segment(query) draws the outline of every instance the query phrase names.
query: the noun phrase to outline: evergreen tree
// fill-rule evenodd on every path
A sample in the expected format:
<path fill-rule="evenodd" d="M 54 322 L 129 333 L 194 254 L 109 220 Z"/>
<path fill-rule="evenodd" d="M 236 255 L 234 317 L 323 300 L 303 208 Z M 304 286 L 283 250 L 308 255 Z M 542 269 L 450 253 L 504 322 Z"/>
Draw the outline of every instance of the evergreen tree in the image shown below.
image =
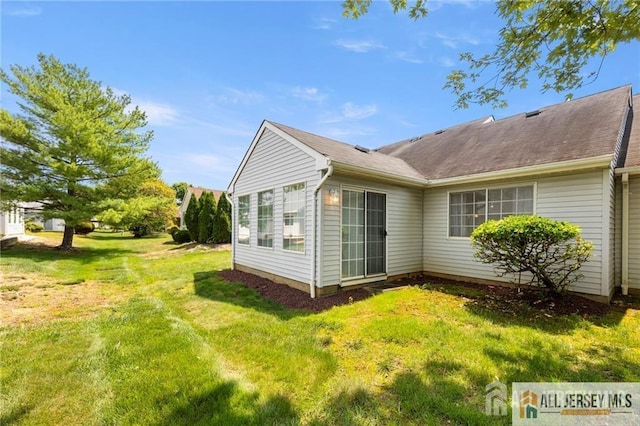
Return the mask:
<path fill-rule="evenodd" d="M 214 221 L 213 234 L 214 232 L 214 241 L 219 244 L 230 243 L 231 241 L 231 205 L 227 199 L 226 194 L 222 194 L 219 200 Z"/>
<path fill-rule="evenodd" d="M 184 216 L 185 224 L 191 236 L 192 241 L 197 241 L 199 229 L 198 225 L 199 217 L 199 202 L 197 198 L 192 194 Z"/>
<path fill-rule="evenodd" d="M 207 243 L 212 239 L 213 233 L 213 225 L 216 208 L 215 198 L 211 192 L 204 192 L 200 199 L 200 207 L 198 219 L 198 236 L 197 241 L 200 243 Z"/>
<path fill-rule="evenodd" d="M 57 218 L 65 220 L 65 229 L 59 250 L 72 250 L 74 226 L 91 218 L 100 213 L 105 202 L 111 199 L 125 200 L 135 195 L 135 190 L 145 180 L 154 176 L 158 168 L 144 156 L 154 134 L 139 130 L 147 124 L 145 114 L 137 108 L 130 108 L 131 97 L 116 95 L 113 90 L 90 78 L 88 71 L 71 64 L 63 64 L 54 57 L 39 54 L 37 67 L 10 66 L 11 75 L 0 69 L 0 80 L 8 92 L 18 97 L 16 114 L 0 108 L 0 189 L 4 203 L 25 202 L 41 202 L 43 219 Z"/>

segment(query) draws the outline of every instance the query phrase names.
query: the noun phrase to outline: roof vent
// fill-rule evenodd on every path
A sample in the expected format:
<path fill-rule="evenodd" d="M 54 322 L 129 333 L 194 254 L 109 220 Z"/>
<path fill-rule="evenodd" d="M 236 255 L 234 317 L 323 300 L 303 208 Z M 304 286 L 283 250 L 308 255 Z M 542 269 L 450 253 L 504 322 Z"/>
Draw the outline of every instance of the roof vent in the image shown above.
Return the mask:
<path fill-rule="evenodd" d="M 439 130 L 433 133 L 436 135 L 438 135 L 444 133 L 446 129 L 443 129 Z"/>
<path fill-rule="evenodd" d="M 361 145 L 357 145 L 356 144 L 355 149 L 364 153 L 368 153 L 371 151 L 368 148 L 360 146 Z"/>
<path fill-rule="evenodd" d="M 481 124 L 486 124 L 492 122 L 496 121 L 495 120 L 494 116 L 492 115 L 491 115 Z"/>
<path fill-rule="evenodd" d="M 535 111 L 526 112 L 525 114 L 525 118 L 528 118 L 539 115 L 542 112 L 539 110 L 533 110 Z"/>
<path fill-rule="evenodd" d="M 417 141 L 421 138 L 419 137 L 413 137 L 415 138 L 411 138 L 409 141 L 410 143 L 413 142 Z"/>

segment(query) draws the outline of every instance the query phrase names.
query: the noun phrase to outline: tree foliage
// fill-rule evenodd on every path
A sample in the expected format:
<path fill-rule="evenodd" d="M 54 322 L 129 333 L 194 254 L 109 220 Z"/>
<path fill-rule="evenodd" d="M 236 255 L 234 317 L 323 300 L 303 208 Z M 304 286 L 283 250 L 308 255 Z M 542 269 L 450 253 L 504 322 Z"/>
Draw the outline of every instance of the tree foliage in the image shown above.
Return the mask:
<path fill-rule="evenodd" d="M 144 157 L 153 134 L 139 130 L 147 124 L 145 114 L 137 108 L 129 109 L 130 99 L 127 95 L 118 96 L 110 89 L 91 79 L 87 70 L 70 64 L 63 64 L 54 57 L 39 54 L 37 66 L 25 67 L 17 65 L 10 66 L 11 75 L 4 70 L 0 70 L 0 79 L 5 85 L 7 91 L 20 98 L 16 114 L 0 108 L 0 153 L 2 157 L 0 185 L 4 202 L 39 202 L 43 204 L 42 215 L 44 219 L 59 218 L 65 220 L 65 231 L 60 249 L 67 250 L 72 248 L 74 226 L 98 214 L 106 200 L 112 198 L 127 199 L 143 181 L 157 173 L 157 167 Z"/>
<path fill-rule="evenodd" d="M 211 242 L 213 235 L 213 226 L 216 209 L 216 202 L 212 192 L 203 192 L 200 198 L 198 221 L 198 236 L 197 241 L 200 243 L 204 243 Z"/>
<path fill-rule="evenodd" d="M 513 88 L 527 88 L 531 74 L 542 80 L 542 91 L 567 92 L 581 87 L 597 79 L 602 63 L 607 55 L 613 52 L 618 44 L 629 43 L 640 40 L 640 3 L 636 0 L 611 1 L 607 0 L 582 1 L 562 0 L 503 0 L 496 3 L 497 15 L 505 21 L 499 32 L 499 40 L 494 51 L 477 57 L 468 52 L 461 53 L 460 58 L 467 69 L 456 69 L 450 73 L 444 86 L 457 96 L 456 108 L 467 108 L 470 103 L 489 104 L 495 107 L 506 107 L 505 94 Z M 427 15 L 426 1 L 418 0 L 410 5 L 404 0 L 390 0 L 394 13 L 408 8 L 409 17 L 416 19 Z M 368 11 L 371 0 L 346 0 L 343 4 L 343 15 L 356 19 Z M 595 69 L 584 70 L 595 57 L 601 59 Z M 569 92 L 567 98 L 572 98 Z"/>
<path fill-rule="evenodd" d="M 199 229 L 198 225 L 199 211 L 199 200 L 192 194 L 189 201 L 184 217 L 185 225 L 191 236 L 192 241 L 197 241 L 198 237 Z"/>
<path fill-rule="evenodd" d="M 214 219 L 213 230 L 213 239 L 215 243 L 222 244 L 227 244 L 231 242 L 231 205 L 227 198 L 226 194 L 222 194 L 219 199 Z"/>
<path fill-rule="evenodd" d="M 178 205 L 182 203 L 183 199 L 188 187 L 189 187 L 189 184 L 185 182 L 178 182 L 171 185 L 172 188 L 175 192 L 175 198 Z"/>
<path fill-rule="evenodd" d="M 521 215 L 523 216 L 510 216 L 498 221 L 488 221 L 477 227 L 471 235 L 471 241 L 475 257 L 483 263 L 496 265 L 495 269 L 498 276 L 517 274 L 519 278 L 522 273 L 528 273 L 531 278 L 530 284 L 534 283 L 554 294 L 560 294 L 572 283 L 584 277 L 577 271 L 590 257 L 594 244 L 582 239 L 580 228 L 576 225 L 537 216 Z"/>
<path fill-rule="evenodd" d="M 116 229 L 128 229 L 137 237 L 141 237 L 151 233 L 161 231 L 171 224 L 177 213 L 173 189 L 167 185 L 159 178 L 153 178 L 145 181 L 138 188 L 136 197 L 126 200 L 119 199 L 106 201 L 105 210 L 97 217 L 104 223 Z"/>

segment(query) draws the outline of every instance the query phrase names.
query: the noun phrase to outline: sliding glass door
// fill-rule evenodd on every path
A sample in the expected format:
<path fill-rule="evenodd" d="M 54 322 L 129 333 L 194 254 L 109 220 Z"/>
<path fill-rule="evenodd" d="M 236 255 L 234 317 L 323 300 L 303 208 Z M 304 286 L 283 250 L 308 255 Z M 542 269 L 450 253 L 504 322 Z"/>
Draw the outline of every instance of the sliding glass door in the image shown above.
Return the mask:
<path fill-rule="evenodd" d="M 362 278 L 374 275 L 384 274 L 386 270 L 386 246 L 385 242 L 386 234 L 386 195 L 362 190 L 342 190 L 342 278 Z"/>

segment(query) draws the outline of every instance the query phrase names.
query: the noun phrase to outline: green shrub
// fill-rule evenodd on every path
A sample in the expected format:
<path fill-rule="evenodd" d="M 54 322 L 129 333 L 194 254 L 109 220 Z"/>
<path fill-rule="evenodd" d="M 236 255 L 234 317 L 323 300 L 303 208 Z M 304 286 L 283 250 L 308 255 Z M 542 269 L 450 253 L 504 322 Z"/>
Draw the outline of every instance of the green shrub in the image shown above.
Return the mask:
<path fill-rule="evenodd" d="M 89 233 L 93 232 L 95 228 L 95 225 L 90 221 L 86 221 L 80 223 L 74 227 L 74 230 L 75 234 L 86 235 Z"/>
<path fill-rule="evenodd" d="M 25 230 L 30 232 L 35 233 L 42 231 L 44 228 L 43 226 L 39 224 L 32 221 L 29 221 L 25 222 Z"/>
<path fill-rule="evenodd" d="M 212 242 L 214 217 L 216 212 L 216 202 L 212 192 L 204 192 L 200 198 L 199 203 L 198 229 L 197 240 L 200 243 L 207 243 Z"/>
<path fill-rule="evenodd" d="M 175 242 L 180 244 L 187 243 L 192 241 L 191 238 L 190 232 L 187 230 L 178 230 L 178 231 L 172 234 L 172 237 Z"/>
<path fill-rule="evenodd" d="M 152 226 L 146 223 L 139 223 L 132 225 L 129 227 L 129 231 L 133 233 L 134 238 L 140 238 L 147 235 L 149 235 L 153 232 Z"/>
<path fill-rule="evenodd" d="M 213 224 L 213 239 L 216 244 L 231 243 L 231 205 L 227 199 L 226 194 L 222 194 L 219 200 Z"/>
<path fill-rule="evenodd" d="M 510 274 L 517 274 L 519 278 L 522 273 L 530 274 L 531 279 L 529 284 L 535 284 L 554 294 L 559 294 L 566 290 L 568 285 L 584 277 L 576 271 L 590 258 L 593 243 L 582 240 L 580 226 L 537 216 L 521 215 L 523 216 L 510 216 L 498 221 L 488 221 L 476 228 L 471 235 L 471 241 L 475 257 L 485 264 L 495 264 L 496 274 L 501 277 Z"/>
<path fill-rule="evenodd" d="M 172 226 L 166 231 L 173 237 L 174 234 L 180 230 L 181 229 L 176 226 Z"/>
<path fill-rule="evenodd" d="M 198 226 L 199 206 L 199 200 L 192 194 L 184 216 L 185 225 L 191 234 L 191 238 L 193 241 L 197 240 L 199 230 Z"/>

